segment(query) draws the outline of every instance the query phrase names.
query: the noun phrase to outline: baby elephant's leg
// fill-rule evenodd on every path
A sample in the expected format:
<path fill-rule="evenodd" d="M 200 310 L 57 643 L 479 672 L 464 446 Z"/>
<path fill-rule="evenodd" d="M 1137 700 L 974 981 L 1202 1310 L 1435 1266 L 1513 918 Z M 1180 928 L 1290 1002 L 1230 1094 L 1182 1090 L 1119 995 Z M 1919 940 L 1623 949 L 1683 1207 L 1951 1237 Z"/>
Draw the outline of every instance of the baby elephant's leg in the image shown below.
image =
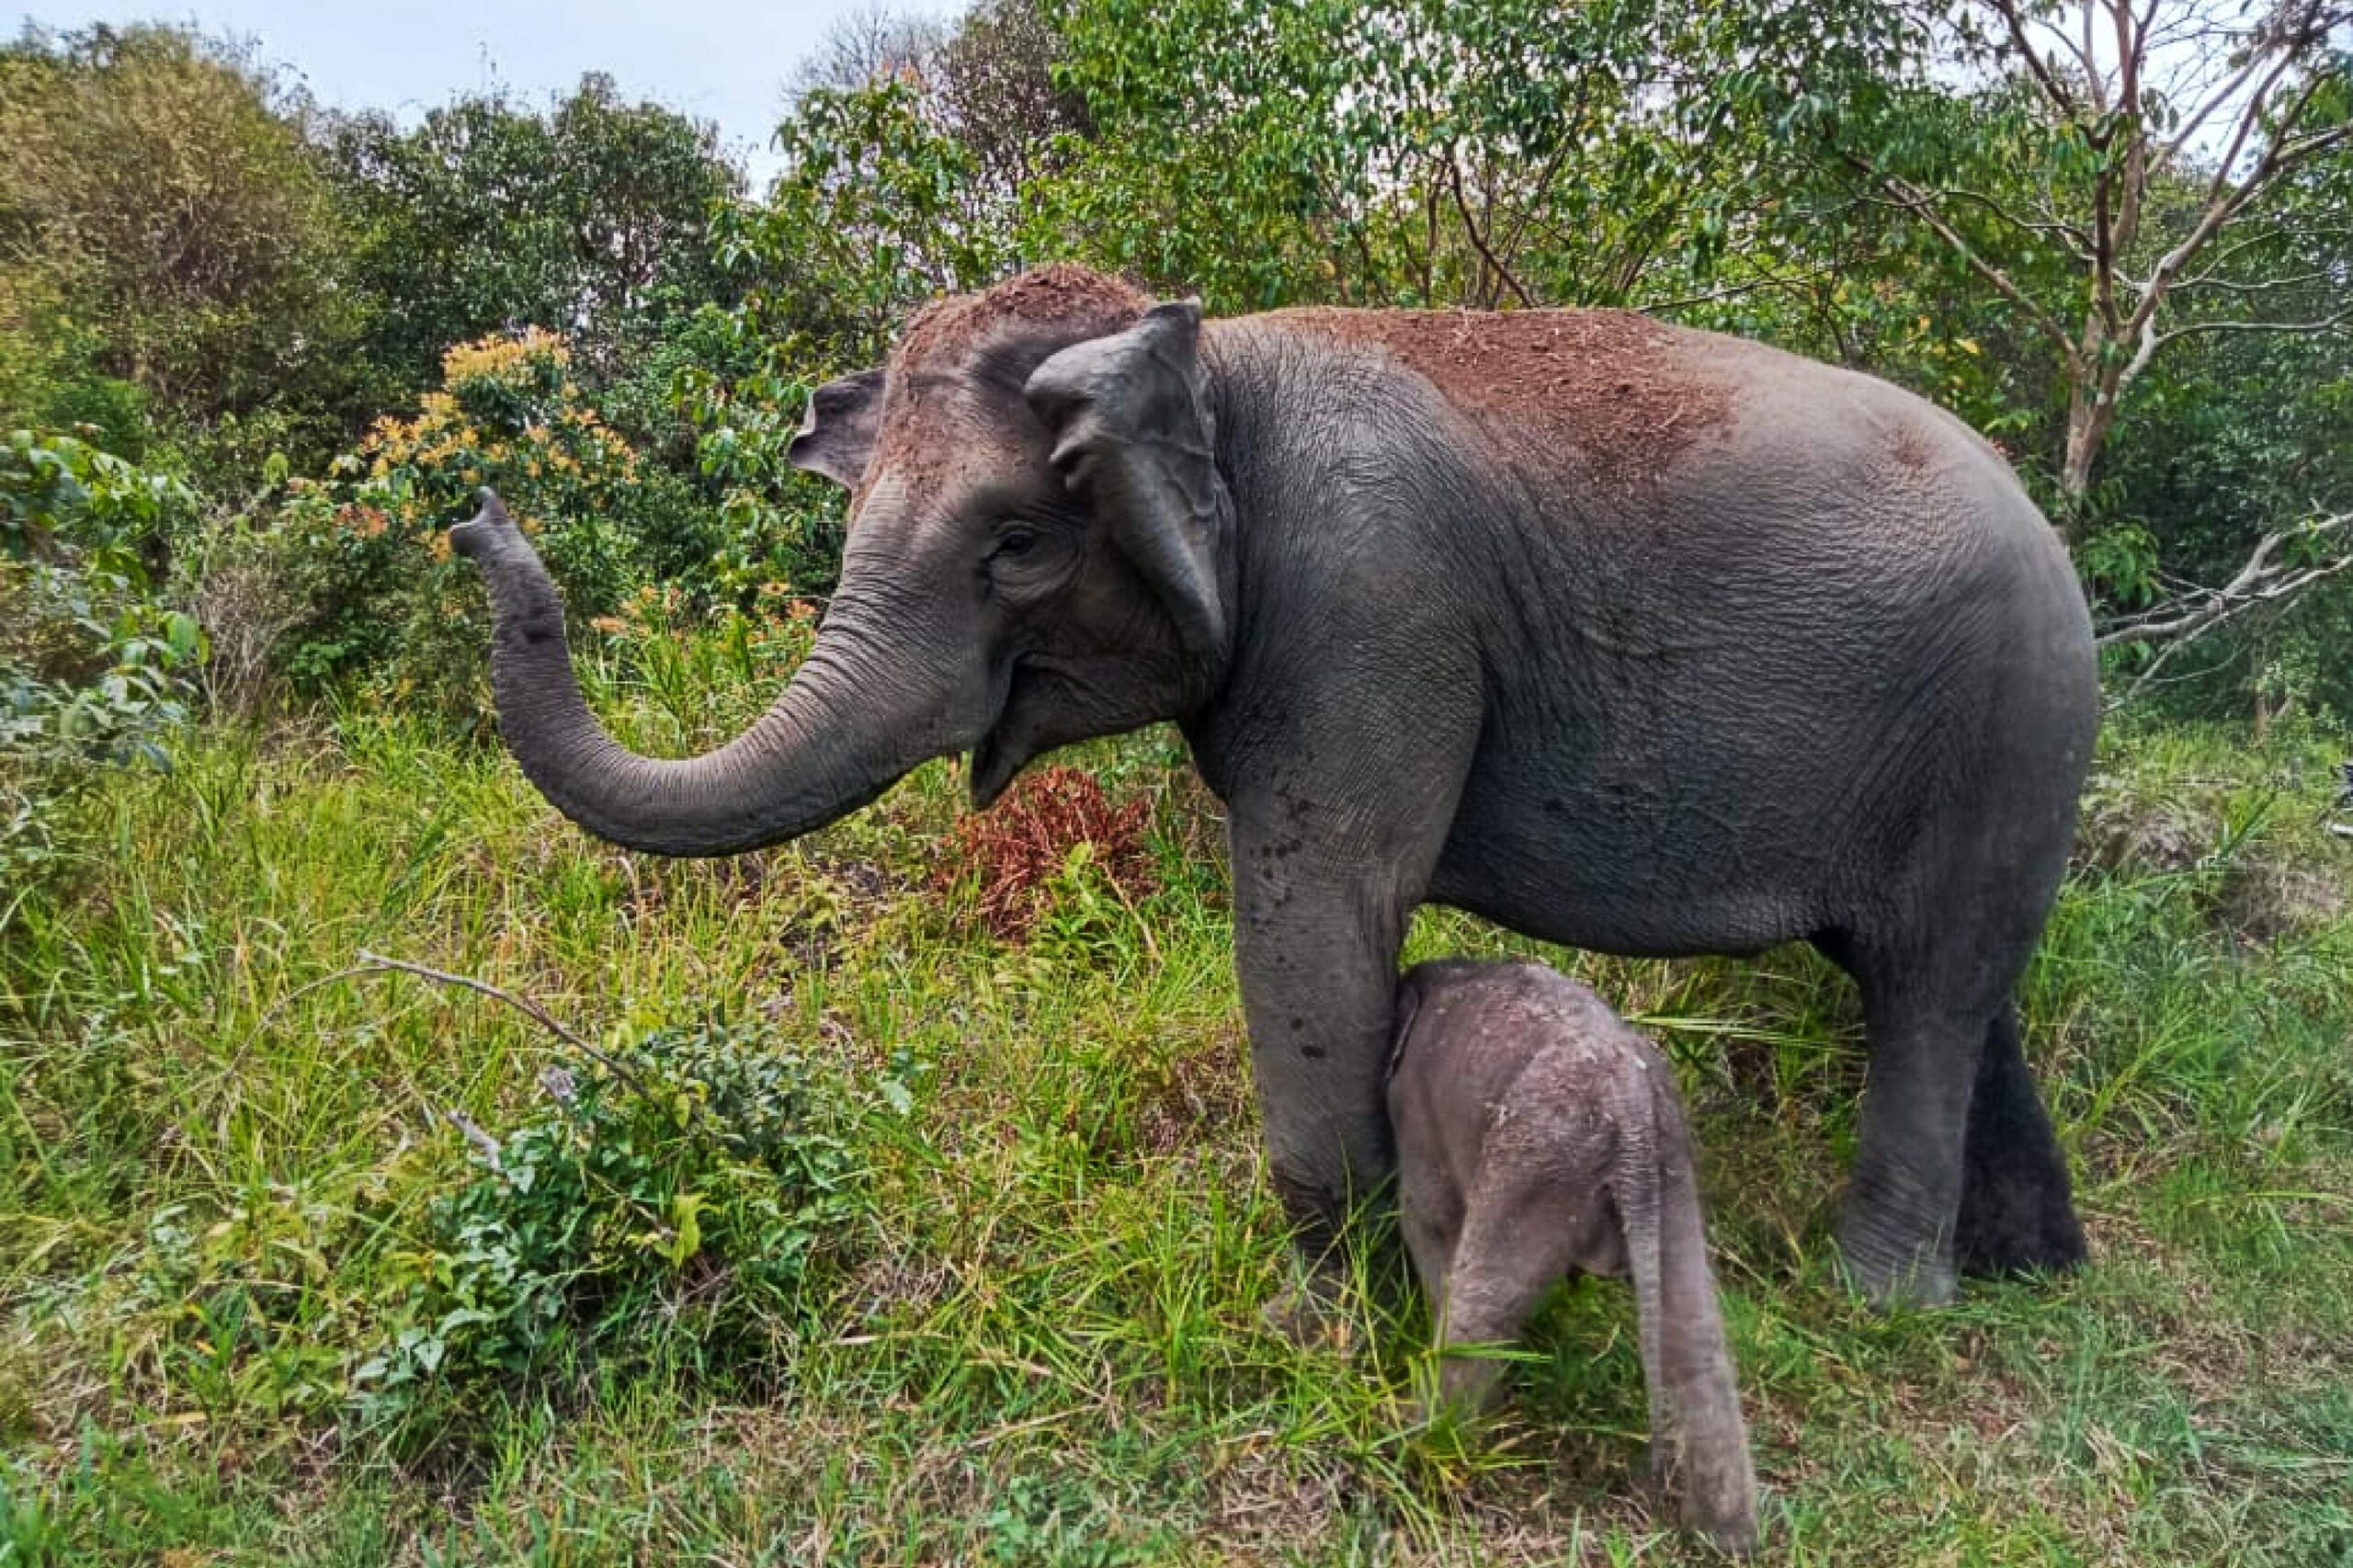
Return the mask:
<path fill-rule="evenodd" d="M 1412 1149 L 1401 1150 L 1399 1187 L 1400 1227 L 1435 1324 L 1444 1323 L 1449 1274 L 1463 1221 L 1461 1198 L 1440 1181 L 1419 1171 Z"/>
<path fill-rule="evenodd" d="M 1536 1305 L 1583 1252 L 1598 1217 L 1598 1193 L 1566 1193 L 1498 1160 L 1491 1147 L 1487 1167 L 1467 1203 L 1464 1221 L 1454 1252 L 1438 1313 L 1439 1387 L 1443 1402 L 1460 1415 L 1476 1414 L 1493 1400 L 1505 1364 L 1495 1357 L 1456 1353 L 1515 1340 Z"/>
<path fill-rule="evenodd" d="M 1684 1522 L 1728 1551 L 1746 1553 L 1756 1540 L 1755 1482 L 1734 1375 L 1708 1258 L 1688 1131 L 1670 1089 L 1654 1095 L 1655 1158 L 1631 1158 L 1618 1195 L 1628 1268 L 1636 1290 L 1641 1344 L 1652 1413 L 1654 1472 L 1665 1486 L 1682 1493 Z"/>

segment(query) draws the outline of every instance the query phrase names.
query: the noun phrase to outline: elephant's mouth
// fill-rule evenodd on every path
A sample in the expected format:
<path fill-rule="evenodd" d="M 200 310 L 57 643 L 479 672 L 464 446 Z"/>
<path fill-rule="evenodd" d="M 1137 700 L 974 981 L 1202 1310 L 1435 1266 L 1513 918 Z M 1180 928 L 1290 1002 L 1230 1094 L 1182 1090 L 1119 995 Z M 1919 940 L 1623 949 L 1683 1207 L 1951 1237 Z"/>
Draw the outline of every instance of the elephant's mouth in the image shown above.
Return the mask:
<path fill-rule="evenodd" d="M 969 786 L 972 807 L 978 812 L 991 807 L 1029 761 L 1048 749 L 1105 731 L 1073 718 L 1102 704 L 1089 701 L 1089 690 L 1078 671 L 1048 655 L 1029 650 L 1007 661 L 997 717 L 971 752 Z"/>
<path fill-rule="evenodd" d="M 1025 716 L 1021 692 L 1035 677 L 1034 661 L 1027 654 L 1017 654 L 1006 661 L 1000 677 L 996 716 L 972 747 L 967 763 L 971 807 L 977 812 L 991 807 L 1038 748 L 1031 737 L 1035 719 Z"/>

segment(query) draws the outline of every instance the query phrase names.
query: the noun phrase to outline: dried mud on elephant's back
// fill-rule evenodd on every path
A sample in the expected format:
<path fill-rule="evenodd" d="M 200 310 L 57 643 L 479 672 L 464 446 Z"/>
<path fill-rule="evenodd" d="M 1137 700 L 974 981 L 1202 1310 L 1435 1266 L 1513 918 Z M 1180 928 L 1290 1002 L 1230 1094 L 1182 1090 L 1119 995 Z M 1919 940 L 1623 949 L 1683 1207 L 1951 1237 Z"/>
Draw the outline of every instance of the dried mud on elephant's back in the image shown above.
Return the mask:
<path fill-rule="evenodd" d="M 1342 342 L 1379 347 L 1428 381 L 1450 403 L 1474 416 L 1492 415 L 1578 452 L 1595 478 L 1615 488 L 1628 489 L 1654 479 L 1686 451 L 1728 428 L 1733 417 L 1733 386 L 1690 363 L 1686 332 L 1635 312 L 1617 310 L 1554 310 L 1489 312 L 1367 311 L 1314 308 L 1274 312 L 1267 321 Z"/>

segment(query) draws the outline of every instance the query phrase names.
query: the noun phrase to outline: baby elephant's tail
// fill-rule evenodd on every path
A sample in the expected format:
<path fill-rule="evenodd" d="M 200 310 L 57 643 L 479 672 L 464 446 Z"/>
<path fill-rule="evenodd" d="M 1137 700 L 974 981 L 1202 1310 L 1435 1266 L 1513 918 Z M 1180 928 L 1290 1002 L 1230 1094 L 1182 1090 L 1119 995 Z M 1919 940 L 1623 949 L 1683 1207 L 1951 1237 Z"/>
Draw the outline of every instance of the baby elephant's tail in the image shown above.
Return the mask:
<path fill-rule="evenodd" d="M 1731 1358 L 1709 1261 L 1689 1136 L 1665 1062 L 1653 1058 L 1650 1068 L 1655 1145 L 1647 1185 L 1639 1167 L 1627 1185 L 1650 1191 L 1620 1193 L 1630 1271 L 1637 1296 L 1640 1337 L 1652 1413 L 1654 1472 L 1662 1484 L 1682 1495 L 1684 1523 L 1729 1552 L 1747 1554 L 1757 1540 L 1756 1485 Z"/>

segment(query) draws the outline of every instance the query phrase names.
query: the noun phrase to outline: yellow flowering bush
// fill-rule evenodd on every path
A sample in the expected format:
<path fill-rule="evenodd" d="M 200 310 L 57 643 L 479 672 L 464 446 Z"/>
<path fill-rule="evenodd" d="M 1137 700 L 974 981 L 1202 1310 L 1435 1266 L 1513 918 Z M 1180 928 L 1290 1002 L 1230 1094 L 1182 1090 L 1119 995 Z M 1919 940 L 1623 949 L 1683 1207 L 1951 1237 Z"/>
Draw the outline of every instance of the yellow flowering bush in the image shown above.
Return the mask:
<path fill-rule="evenodd" d="M 360 471 L 350 502 L 355 525 L 373 538 L 388 532 L 417 543 L 437 561 L 448 560 L 446 525 L 472 511 L 474 491 L 486 484 L 497 490 L 527 532 L 532 533 L 571 602 L 585 614 L 607 613 L 631 585 L 636 565 L 631 536 L 619 525 L 640 477 L 636 453 L 581 396 L 569 373 L 571 355 L 563 336 L 533 326 L 516 335 L 486 338 L 455 346 L 443 356 L 443 390 L 424 394 L 413 417 L 381 417 L 345 467 Z"/>
<path fill-rule="evenodd" d="M 426 699 L 458 713 L 481 713 L 488 626 L 478 580 L 449 550 L 448 528 L 473 512 L 477 488 L 494 487 L 536 544 L 581 622 L 613 615 L 646 574 L 634 517 L 642 482 L 638 455 L 588 403 L 570 373 L 571 351 L 561 335 L 532 328 L 456 346 L 442 358 L 442 388 L 422 394 L 413 414 L 381 417 L 323 484 L 294 483 L 287 512 L 288 545 L 315 567 L 312 619 L 298 637 L 288 672 L 300 686 L 319 689 L 359 679 L 402 699 Z"/>

